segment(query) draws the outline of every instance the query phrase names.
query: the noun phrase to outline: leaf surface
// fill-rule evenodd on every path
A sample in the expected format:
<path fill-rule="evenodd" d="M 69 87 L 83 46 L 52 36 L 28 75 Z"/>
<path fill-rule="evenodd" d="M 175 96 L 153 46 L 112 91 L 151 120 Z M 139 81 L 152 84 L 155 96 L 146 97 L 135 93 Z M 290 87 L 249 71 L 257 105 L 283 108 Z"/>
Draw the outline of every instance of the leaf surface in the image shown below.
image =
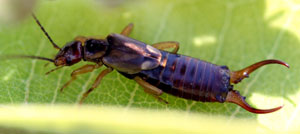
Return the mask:
<path fill-rule="evenodd" d="M 107 1 L 75 0 L 66 0 L 62 1 L 40 1 L 35 12 L 43 25 L 55 42 L 61 46 L 72 40 L 78 35 L 106 37 L 109 33 L 119 33 L 125 26 L 131 22 L 135 24 L 134 30 L 130 37 L 151 44 L 163 41 L 180 41 L 180 48 L 179 53 L 221 65 L 226 65 L 232 70 L 238 70 L 256 62 L 267 59 L 280 59 L 290 64 L 291 68 L 287 69 L 278 65 L 272 65 L 262 68 L 250 75 L 250 77 L 234 87 L 247 97 L 247 101 L 252 105 L 259 108 L 269 108 L 284 104 L 284 108 L 277 112 L 266 115 L 256 115 L 248 112 L 233 104 L 206 103 L 190 101 L 165 94 L 161 97 L 165 99 L 171 104 L 166 105 L 157 101 L 152 97 L 144 93 L 141 87 L 131 80 L 126 79 L 115 71 L 104 78 L 100 86 L 90 94 L 84 103 L 99 106 L 117 106 L 125 109 L 140 108 L 147 110 L 157 110 L 162 112 L 175 111 L 182 111 L 188 116 L 192 113 L 210 116 L 224 116 L 227 125 L 233 123 L 239 118 L 254 120 L 256 123 L 274 131 L 299 131 L 298 127 L 300 123 L 299 110 L 300 93 L 299 88 L 300 81 L 299 72 L 300 63 L 297 59 L 300 55 L 299 29 L 300 25 L 299 13 L 300 1 L 282 0 L 275 1 L 267 0 L 213 0 L 209 1 L 199 0 L 169 0 L 121 1 L 113 3 Z M 88 63 L 84 62 L 70 67 L 66 67 L 49 75 L 43 75 L 55 65 L 44 67 L 45 61 L 27 60 L 0 60 L 0 100 L 4 105 L 19 104 L 48 104 L 52 105 L 63 104 L 77 105 L 83 93 L 90 87 L 97 75 L 101 72 L 102 68 L 86 75 L 82 75 L 62 93 L 59 92 L 60 87 L 70 79 L 70 73 L 75 69 Z M 31 17 L 17 25 L 8 27 L 4 25 L 0 25 L 0 55 L 18 54 L 36 55 L 53 58 L 57 52 L 51 45 Z"/>

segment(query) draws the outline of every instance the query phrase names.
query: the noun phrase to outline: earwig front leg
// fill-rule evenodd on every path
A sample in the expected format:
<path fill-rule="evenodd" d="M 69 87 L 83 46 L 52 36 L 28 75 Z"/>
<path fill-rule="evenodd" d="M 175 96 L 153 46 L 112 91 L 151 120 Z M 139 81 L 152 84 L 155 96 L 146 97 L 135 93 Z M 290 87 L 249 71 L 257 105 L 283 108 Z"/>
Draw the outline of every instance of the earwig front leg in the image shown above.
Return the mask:
<path fill-rule="evenodd" d="M 179 49 L 179 43 L 175 41 L 167 41 L 165 42 L 161 42 L 151 45 L 154 47 L 158 49 L 163 50 L 171 48 L 173 48 L 173 51 L 171 53 L 177 54 L 177 53 Z"/>
<path fill-rule="evenodd" d="M 121 34 L 125 36 L 129 36 L 132 31 L 134 26 L 133 23 L 128 24 L 122 31 Z"/>
<path fill-rule="evenodd" d="M 169 103 L 160 97 L 158 96 L 161 96 L 163 92 L 162 90 L 152 85 L 147 82 L 146 82 L 139 77 L 135 77 L 134 79 L 138 84 L 144 88 L 144 92 L 145 92 L 151 95 L 161 102 L 166 103 L 164 104 L 168 104 Z"/>
<path fill-rule="evenodd" d="M 85 65 L 75 70 L 71 73 L 71 77 L 73 77 L 65 84 L 63 86 L 60 90 L 62 92 L 64 88 L 65 88 L 72 82 L 77 79 L 77 75 L 84 74 L 90 72 L 94 71 L 93 70 L 98 68 L 102 66 L 102 64 L 98 64 L 94 65 Z"/>
<path fill-rule="evenodd" d="M 88 94 L 94 90 L 96 88 L 97 88 L 101 81 L 103 77 L 107 75 L 108 74 L 114 70 L 110 68 L 108 68 L 104 70 L 99 74 L 91 88 L 84 93 L 80 101 L 80 104 L 82 104 L 84 99 L 88 96 Z"/>

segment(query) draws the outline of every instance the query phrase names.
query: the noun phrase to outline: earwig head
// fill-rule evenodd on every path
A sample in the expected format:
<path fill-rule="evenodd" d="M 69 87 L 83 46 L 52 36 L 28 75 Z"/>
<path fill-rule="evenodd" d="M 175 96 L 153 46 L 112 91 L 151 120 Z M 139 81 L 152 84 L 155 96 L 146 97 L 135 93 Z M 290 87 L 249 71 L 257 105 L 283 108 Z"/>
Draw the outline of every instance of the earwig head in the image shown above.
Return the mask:
<path fill-rule="evenodd" d="M 54 60 L 52 59 L 44 58 L 46 57 L 35 56 L 19 55 L 11 56 L 9 57 L 16 58 L 24 58 L 37 59 L 49 61 L 54 63 L 57 68 L 51 70 L 46 73 L 47 74 L 48 74 L 65 66 L 70 66 L 74 64 L 79 62 L 83 57 L 82 54 L 82 50 L 83 50 L 81 41 L 74 41 L 67 44 L 62 48 L 59 47 L 52 39 L 40 22 L 33 12 L 32 15 L 32 16 L 40 28 L 51 43 L 53 47 L 59 50 L 59 51 Z"/>
<path fill-rule="evenodd" d="M 106 54 L 109 48 L 109 44 L 106 40 L 102 39 L 89 39 L 85 41 L 85 44 L 83 49 L 84 53 L 84 60 L 91 61 L 100 61 L 102 57 Z"/>
<path fill-rule="evenodd" d="M 54 60 L 54 64 L 57 66 L 70 66 L 81 61 L 82 57 L 82 46 L 81 42 L 77 41 L 74 41 L 67 44 L 59 51 Z"/>

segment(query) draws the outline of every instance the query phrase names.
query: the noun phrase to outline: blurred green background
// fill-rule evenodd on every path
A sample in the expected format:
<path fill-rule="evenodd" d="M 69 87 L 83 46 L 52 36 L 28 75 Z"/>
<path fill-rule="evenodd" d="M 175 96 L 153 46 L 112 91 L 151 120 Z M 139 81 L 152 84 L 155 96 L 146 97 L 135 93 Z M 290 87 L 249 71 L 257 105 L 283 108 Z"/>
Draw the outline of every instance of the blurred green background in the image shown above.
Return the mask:
<path fill-rule="evenodd" d="M 56 43 L 62 46 L 79 35 L 86 36 L 99 36 L 104 37 L 111 33 L 119 33 L 130 21 L 135 24 L 134 30 L 130 37 L 151 44 L 163 41 L 177 41 L 181 43 L 179 53 L 197 58 L 220 65 L 226 65 L 232 70 L 238 70 L 258 61 L 266 59 L 280 59 L 290 64 L 291 68 L 287 69 L 278 65 L 272 65 L 262 68 L 234 87 L 247 97 L 248 102 L 258 108 L 269 108 L 284 104 L 284 108 L 277 112 L 265 115 L 258 115 L 250 113 L 233 104 L 207 103 L 188 101 L 165 94 L 161 97 L 165 99 L 171 104 L 166 105 L 157 101 L 152 97 L 144 93 L 142 89 L 133 81 L 126 79 L 115 71 L 104 78 L 100 86 L 89 95 L 82 107 L 77 107 L 80 98 L 85 90 L 89 88 L 97 75 L 103 68 L 86 75 L 82 75 L 62 93 L 58 91 L 61 86 L 70 79 L 70 73 L 75 69 L 85 64 L 84 62 L 70 67 L 66 67 L 49 75 L 43 75 L 55 65 L 43 66 L 47 62 L 32 60 L 0 60 L 0 99 L 1 103 L 0 118 L 3 130 L 7 131 L 19 128 L 29 133 L 52 132 L 62 133 L 73 132 L 87 132 L 91 129 L 90 133 L 105 132 L 117 133 L 124 132 L 159 132 L 163 128 L 164 132 L 199 132 L 204 131 L 217 132 L 221 130 L 235 132 L 251 130 L 255 132 L 299 132 L 300 119 L 299 114 L 300 107 L 298 103 L 300 99 L 299 85 L 300 81 L 299 72 L 300 62 L 296 59 L 300 57 L 299 27 L 300 29 L 299 17 L 300 1 L 284 0 L 206 0 L 117 0 L 43 0 L 36 3 L 34 11 L 41 22 Z M 3 3 L 0 7 L 1 14 L 0 37 L 0 55 L 16 54 L 37 55 L 52 58 L 57 53 L 32 18 L 27 14 L 27 10 L 5 10 Z M 118 123 L 118 119 L 105 118 L 115 116 L 126 123 Z M 56 121 L 48 117 L 54 114 L 59 117 Z M 50 129 L 45 130 L 46 123 L 51 125 Z M 111 131 L 117 128 L 121 131 Z M 238 125 L 245 126 L 237 129 Z M 65 111 L 72 111 L 70 115 Z M 63 127 L 67 124 L 72 127 Z M 78 131 L 72 130 L 77 127 Z M 170 115 L 170 118 L 163 115 Z M 129 129 L 125 124 L 129 124 Z"/>

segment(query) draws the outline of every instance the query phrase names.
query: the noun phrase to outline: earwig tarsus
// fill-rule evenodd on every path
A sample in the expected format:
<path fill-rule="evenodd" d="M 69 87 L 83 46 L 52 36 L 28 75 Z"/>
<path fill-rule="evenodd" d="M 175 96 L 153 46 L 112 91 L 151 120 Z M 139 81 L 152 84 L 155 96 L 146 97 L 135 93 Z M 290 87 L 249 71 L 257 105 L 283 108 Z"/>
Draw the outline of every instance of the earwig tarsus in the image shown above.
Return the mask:
<path fill-rule="evenodd" d="M 273 112 L 279 110 L 282 106 L 271 109 L 262 110 L 253 108 L 245 101 L 245 97 L 241 96 L 237 90 L 233 90 L 233 84 L 237 84 L 257 69 L 268 64 L 280 64 L 289 67 L 287 63 L 277 60 L 265 60 L 257 63 L 238 71 L 230 71 L 227 66 L 219 66 L 208 62 L 182 55 L 177 54 L 179 47 L 179 43 L 172 41 L 156 43 L 151 46 L 131 38 L 127 37 L 131 32 L 133 28 L 133 24 L 129 24 L 120 34 L 110 34 L 104 39 L 99 39 L 91 37 L 86 37 L 80 36 L 76 37 L 74 41 L 67 43 L 62 49 L 55 44 L 34 14 L 33 17 L 39 26 L 52 44 L 55 49 L 60 49 L 54 60 L 52 59 L 36 56 L 10 56 L 13 58 L 27 58 L 44 60 L 52 62 L 58 67 L 46 73 L 48 74 L 65 66 L 72 66 L 82 60 L 95 63 L 95 65 L 86 65 L 73 71 L 71 75 L 71 79 L 61 88 L 61 91 L 76 79 L 78 75 L 90 72 L 104 65 L 108 67 L 99 74 L 91 88 L 84 93 L 80 103 L 99 85 L 103 77 L 104 77 L 115 69 L 124 76 L 135 81 L 144 88 L 145 92 L 150 94 L 160 101 L 169 103 L 160 97 L 164 92 L 179 97 L 191 100 L 206 102 L 228 102 L 237 104 L 249 112 L 262 114 Z M 174 48 L 171 53 L 164 50 Z"/>

